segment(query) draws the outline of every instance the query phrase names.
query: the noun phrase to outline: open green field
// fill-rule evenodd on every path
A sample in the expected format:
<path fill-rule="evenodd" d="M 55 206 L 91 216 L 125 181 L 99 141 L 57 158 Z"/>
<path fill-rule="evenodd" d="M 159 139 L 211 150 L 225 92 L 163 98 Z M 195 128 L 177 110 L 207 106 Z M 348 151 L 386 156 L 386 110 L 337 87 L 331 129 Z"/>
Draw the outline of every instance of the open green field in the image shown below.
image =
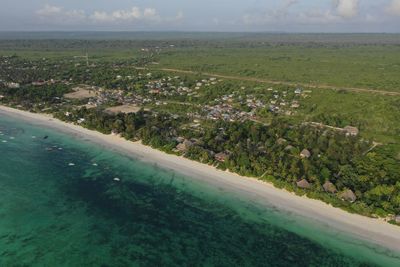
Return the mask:
<path fill-rule="evenodd" d="M 398 119 L 400 115 L 400 97 L 388 96 L 364 93 L 357 93 L 328 90 L 314 90 L 310 98 L 304 99 L 303 106 L 299 111 L 297 118 L 301 121 L 312 121 L 321 122 L 325 124 L 340 127 L 344 127 L 347 125 L 355 125 L 361 130 L 363 137 L 385 143 L 400 142 L 400 120 Z"/>
<path fill-rule="evenodd" d="M 340 87 L 354 87 L 395 91 L 400 91 L 400 46 L 396 45 L 361 45 L 343 46 L 325 45 L 319 44 L 314 46 L 302 44 L 298 45 L 266 45 L 264 47 L 244 48 L 231 48 L 227 47 L 219 48 L 184 48 L 166 52 L 160 56 L 160 67 L 171 68 L 229 75 L 235 75 L 239 77 L 253 77 L 277 81 L 307 83 L 317 85 L 328 85 Z"/>
<path fill-rule="evenodd" d="M 392 34 L 313 34 L 219 33 L 183 33 L 175 32 L 169 33 L 145 32 L 131 33 L 127 32 L 113 33 L 82 33 L 76 32 L 24 33 L 0 32 L 0 55 L 17 54 L 26 58 L 55 57 L 82 55 L 87 51 L 93 60 L 123 60 L 146 56 L 160 63 L 157 67 L 170 68 L 237 76 L 259 78 L 267 80 L 344 87 L 353 87 L 400 92 L 400 35 Z M 142 51 L 143 48 L 148 49 L 147 53 Z"/>

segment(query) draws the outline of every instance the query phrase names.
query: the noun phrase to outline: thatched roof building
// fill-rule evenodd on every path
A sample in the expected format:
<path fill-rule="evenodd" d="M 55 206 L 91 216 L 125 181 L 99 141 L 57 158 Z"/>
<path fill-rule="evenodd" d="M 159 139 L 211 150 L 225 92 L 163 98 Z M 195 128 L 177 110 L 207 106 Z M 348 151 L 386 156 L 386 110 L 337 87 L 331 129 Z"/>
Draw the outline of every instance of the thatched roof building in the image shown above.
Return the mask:
<path fill-rule="evenodd" d="M 193 144 L 191 141 L 187 140 L 186 140 L 182 143 L 177 145 L 176 148 L 178 151 L 183 152 L 187 152 L 185 151 L 189 150 L 190 147 L 194 145 Z"/>
<path fill-rule="evenodd" d="M 311 185 L 306 179 L 303 179 L 299 181 L 298 180 L 297 185 L 298 187 L 304 189 L 308 189 L 312 186 Z"/>
<path fill-rule="evenodd" d="M 337 193 L 337 190 L 335 185 L 329 181 L 326 181 L 323 186 L 323 187 L 325 191 L 325 192 L 333 194 Z"/>
<path fill-rule="evenodd" d="M 311 152 L 307 149 L 302 149 L 304 150 L 300 153 L 300 157 L 303 158 L 310 158 L 311 156 Z"/>
<path fill-rule="evenodd" d="M 347 126 L 342 129 L 345 131 L 345 132 L 347 136 L 356 136 L 360 133 L 359 132 L 358 128 L 351 126 Z"/>
<path fill-rule="evenodd" d="M 339 196 L 342 200 L 347 201 L 352 203 L 356 201 L 357 199 L 357 198 L 353 191 L 349 189 L 347 190 L 346 190 L 339 195 Z"/>
<path fill-rule="evenodd" d="M 222 153 L 219 153 L 214 156 L 216 160 L 220 162 L 224 162 L 228 159 L 229 155 L 226 153 L 220 152 Z"/>

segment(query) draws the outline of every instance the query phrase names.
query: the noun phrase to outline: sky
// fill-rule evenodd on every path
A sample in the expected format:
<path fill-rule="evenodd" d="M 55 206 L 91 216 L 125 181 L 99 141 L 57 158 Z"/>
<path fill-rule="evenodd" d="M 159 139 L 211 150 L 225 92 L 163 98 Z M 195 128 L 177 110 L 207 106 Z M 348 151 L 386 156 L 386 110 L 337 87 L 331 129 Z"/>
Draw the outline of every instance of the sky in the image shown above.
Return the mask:
<path fill-rule="evenodd" d="M 0 31 L 147 31 L 188 31 L 273 32 L 400 32 L 400 0 L 261 0 L 0 0 Z"/>

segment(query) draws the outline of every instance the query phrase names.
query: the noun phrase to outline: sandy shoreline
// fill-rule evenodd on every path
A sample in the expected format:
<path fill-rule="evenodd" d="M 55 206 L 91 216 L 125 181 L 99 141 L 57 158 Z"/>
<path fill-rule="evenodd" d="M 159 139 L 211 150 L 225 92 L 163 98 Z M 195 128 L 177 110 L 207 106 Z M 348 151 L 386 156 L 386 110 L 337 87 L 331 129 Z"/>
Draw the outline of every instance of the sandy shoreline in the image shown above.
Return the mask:
<path fill-rule="evenodd" d="M 213 167 L 173 155 L 170 155 L 143 145 L 137 142 L 130 142 L 116 136 L 106 135 L 74 125 L 66 123 L 42 114 L 36 114 L 5 107 L 0 105 L 0 117 L 1 113 L 27 120 L 34 124 L 39 124 L 65 132 L 88 137 L 94 142 L 119 151 L 127 155 L 130 155 L 150 163 L 156 163 L 161 166 L 205 183 L 217 186 L 221 186 L 232 192 L 242 193 L 254 199 L 259 203 L 263 203 L 274 206 L 285 211 L 292 212 L 321 223 L 330 227 L 338 231 L 351 234 L 361 239 L 384 247 L 400 253 L 400 227 L 389 224 L 383 221 L 349 213 L 319 201 L 297 196 L 284 190 L 278 189 L 272 185 L 252 178 L 242 177 L 235 174 L 218 170 Z"/>

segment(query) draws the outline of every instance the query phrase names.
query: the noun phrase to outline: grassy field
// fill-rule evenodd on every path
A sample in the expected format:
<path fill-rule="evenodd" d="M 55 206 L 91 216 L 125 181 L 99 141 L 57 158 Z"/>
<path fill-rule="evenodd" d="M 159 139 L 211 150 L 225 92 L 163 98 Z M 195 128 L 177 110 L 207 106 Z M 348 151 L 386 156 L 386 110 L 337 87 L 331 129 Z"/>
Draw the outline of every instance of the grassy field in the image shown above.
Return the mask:
<path fill-rule="evenodd" d="M 325 46 L 321 45 L 314 46 L 301 44 L 303 45 L 294 45 L 270 46 L 251 48 L 183 48 L 161 54 L 159 67 L 189 70 L 246 77 L 254 77 L 278 81 L 293 82 L 327 85 L 342 87 L 355 87 L 375 89 L 382 89 L 390 91 L 400 91 L 400 46 L 394 45 L 385 45 L 381 46 L 373 45 L 338 46 L 329 45 Z"/>
<path fill-rule="evenodd" d="M 304 99 L 303 106 L 295 117 L 302 121 L 316 121 L 339 127 L 343 127 L 347 125 L 354 125 L 359 127 L 363 137 L 386 143 L 396 142 L 400 142 L 400 120 L 398 119 L 400 115 L 400 97 L 384 96 L 365 93 L 357 93 L 341 92 L 326 90 L 314 90 L 309 99 Z"/>

